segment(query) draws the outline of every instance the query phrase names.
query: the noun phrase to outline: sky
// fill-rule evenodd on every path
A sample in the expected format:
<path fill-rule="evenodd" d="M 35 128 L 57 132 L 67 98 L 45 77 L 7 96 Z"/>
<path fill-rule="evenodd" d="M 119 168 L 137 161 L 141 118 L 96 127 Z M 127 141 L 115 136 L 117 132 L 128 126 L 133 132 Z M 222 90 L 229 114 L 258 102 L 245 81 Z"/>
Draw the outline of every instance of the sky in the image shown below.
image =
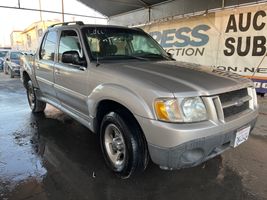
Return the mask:
<path fill-rule="evenodd" d="M 2 8 L 0 7 L 0 47 L 10 46 L 10 35 L 13 30 L 24 30 L 30 25 L 35 22 L 40 21 L 41 17 L 40 16 L 40 12 L 36 11 L 29 11 L 13 9 Z M 79 2 L 76 0 L 64 0 L 64 12 L 69 13 L 80 14 L 90 16 L 104 17 L 103 15 Z M 61 4 L 62 0 L 40 0 L 42 10 L 48 10 L 61 12 Z M 86 23 L 96 24 L 107 24 L 106 20 L 90 18 L 65 15 L 65 21 L 82 21 Z M 20 0 L 20 7 L 24 8 L 39 9 L 39 0 Z M 43 20 L 62 20 L 62 14 L 56 14 L 46 13 L 42 12 L 42 16 Z M 18 7 L 18 0 L 0 0 L 0 6 L 6 6 Z"/>

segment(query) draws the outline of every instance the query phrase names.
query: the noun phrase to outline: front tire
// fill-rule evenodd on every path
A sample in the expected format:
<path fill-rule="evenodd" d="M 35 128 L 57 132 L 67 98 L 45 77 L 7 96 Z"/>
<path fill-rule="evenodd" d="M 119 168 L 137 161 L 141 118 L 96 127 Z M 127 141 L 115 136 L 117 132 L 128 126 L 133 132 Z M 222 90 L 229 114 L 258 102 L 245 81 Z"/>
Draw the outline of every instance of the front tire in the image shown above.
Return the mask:
<path fill-rule="evenodd" d="M 147 149 L 147 145 L 142 132 L 140 128 L 137 123 L 132 119 L 130 115 L 123 112 L 109 112 L 103 119 L 100 128 L 100 142 L 102 151 L 104 155 L 105 160 L 109 168 L 113 170 L 119 177 L 124 178 L 128 178 L 132 175 L 142 171 L 146 168 L 149 158 Z"/>
<path fill-rule="evenodd" d="M 27 96 L 29 105 L 33 113 L 43 112 L 45 110 L 46 104 L 46 103 L 41 101 L 36 98 L 36 94 L 31 80 L 28 80 L 27 85 Z"/>

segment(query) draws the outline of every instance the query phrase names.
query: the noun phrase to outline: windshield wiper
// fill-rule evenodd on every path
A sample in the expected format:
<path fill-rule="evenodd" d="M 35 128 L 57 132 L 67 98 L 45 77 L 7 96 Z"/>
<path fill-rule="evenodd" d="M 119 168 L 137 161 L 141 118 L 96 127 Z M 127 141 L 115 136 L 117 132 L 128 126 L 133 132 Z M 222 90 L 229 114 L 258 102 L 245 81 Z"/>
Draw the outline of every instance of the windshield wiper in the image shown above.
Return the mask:
<path fill-rule="evenodd" d="M 115 55 L 113 56 L 107 56 L 101 57 L 101 60 L 115 60 L 130 59 L 135 59 L 148 61 L 149 59 L 139 56 L 131 55 Z"/>
<path fill-rule="evenodd" d="M 170 60 L 170 58 L 161 54 L 147 53 L 140 55 L 141 57 L 150 58 L 163 58 L 169 60 Z"/>
<path fill-rule="evenodd" d="M 136 59 L 145 61 L 149 61 L 152 58 L 159 58 L 163 59 L 170 60 L 170 58 L 166 56 L 160 54 L 146 53 L 141 53 L 143 54 L 139 54 L 135 55 L 136 54 L 130 55 L 122 55 L 106 56 L 100 58 L 102 59 L 99 59 L 97 56 L 97 63 L 99 63 L 99 60 L 110 60 L 125 59 Z"/>
<path fill-rule="evenodd" d="M 128 55 L 125 57 L 134 58 L 135 59 L 148 61 L 150 59 L 145 58 L 141 56 L 129 55 Z"/>

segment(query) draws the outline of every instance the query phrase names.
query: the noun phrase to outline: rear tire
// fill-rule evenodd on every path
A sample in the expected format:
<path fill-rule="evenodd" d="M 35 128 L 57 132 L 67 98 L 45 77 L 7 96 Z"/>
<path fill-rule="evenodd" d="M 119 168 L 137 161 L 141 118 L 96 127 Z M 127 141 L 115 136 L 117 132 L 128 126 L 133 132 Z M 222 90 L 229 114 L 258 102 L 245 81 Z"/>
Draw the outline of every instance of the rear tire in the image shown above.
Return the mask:
<path fill-rule="evenodd" d="M 120 111 L 111 112 L 104 116 L 100 128 L 100 141 L 101 147 L 106 163 L 110 169 L 114 172 L 121 178 L 128 178 L 132 175 L 144 171 L 148 163 L 149 158 L 146 141 L 141 130 L 136 121 L 131 118 L 130 114 Z"/>
<path fill-rule="evenodd" d="M 28 80 L 27 85 L 27 96 L 29 105 L 33 113 L 43 112 L 44 111 L 46 107 L 46 103 L 41 101 L 36 98 L 36 93 L 35 91 L 31 80 Z"/>

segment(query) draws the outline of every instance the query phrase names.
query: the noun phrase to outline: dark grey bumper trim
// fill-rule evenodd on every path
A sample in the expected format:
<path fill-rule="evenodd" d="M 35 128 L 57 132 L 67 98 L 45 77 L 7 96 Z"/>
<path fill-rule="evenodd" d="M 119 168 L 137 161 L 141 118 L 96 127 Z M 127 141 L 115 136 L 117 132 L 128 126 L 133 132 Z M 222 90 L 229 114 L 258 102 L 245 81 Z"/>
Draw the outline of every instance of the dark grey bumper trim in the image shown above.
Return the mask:
<path fill-rule="evenodd" d="M 210 159 L 220 154 L 227 149 L 230 148 L 235 136 L 237 130 L 233 130 L 229 132 L 221 135 L 205 137 L 187 142 L 175 147 L 169 148 L 162 148 L 154 146 L 150 144 L 148 146 L 151 158 L 153 162 L 157 164 L 166 169 L 177 169 L 191 167 L 198 165 L 209 159 Z M 187 162 L 183 157 L 184 153 L 191 150 L 195 150 L 204 154 L 200 159 L 194 162 Z M 252 130 L 254 127 L 256 122 L 256 118 L 254 120 L 244 126 L 244 127 L 250 125 Z"/>

